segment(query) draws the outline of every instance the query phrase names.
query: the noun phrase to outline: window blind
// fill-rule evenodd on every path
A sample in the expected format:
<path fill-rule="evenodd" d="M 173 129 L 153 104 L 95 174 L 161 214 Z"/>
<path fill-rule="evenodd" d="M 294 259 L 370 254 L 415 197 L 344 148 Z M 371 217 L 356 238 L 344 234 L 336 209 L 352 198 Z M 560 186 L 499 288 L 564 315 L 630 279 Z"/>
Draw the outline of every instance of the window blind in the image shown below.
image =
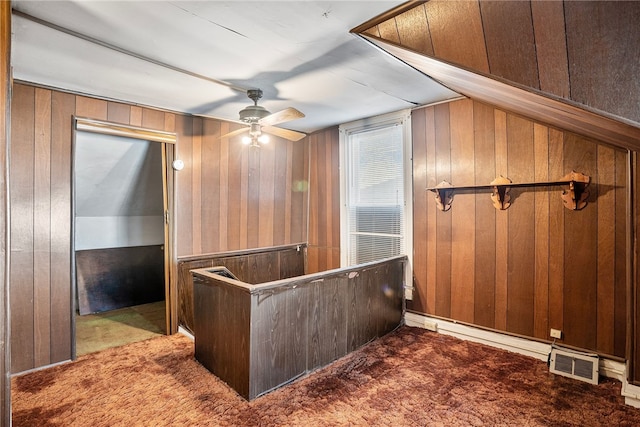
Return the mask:
<path fill-rule="evenodd" d="M 349 253 L 348 258 L 349 265 L 372 261 L 404 253 L 404 193 L 403 129 L 401 125 L 395 123 L 378 128 L 363 130 L 349 134 L 347 144 L 348 166 L 348 192 L 347 196 Z"/>

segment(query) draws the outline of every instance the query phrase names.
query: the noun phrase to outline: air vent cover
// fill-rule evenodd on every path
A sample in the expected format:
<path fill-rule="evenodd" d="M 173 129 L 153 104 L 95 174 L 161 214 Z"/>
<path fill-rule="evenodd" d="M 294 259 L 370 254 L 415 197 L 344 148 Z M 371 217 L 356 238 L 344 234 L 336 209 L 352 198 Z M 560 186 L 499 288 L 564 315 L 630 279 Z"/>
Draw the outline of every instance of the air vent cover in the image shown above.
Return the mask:
<path fill-rule="evenodd" d="M 560 375 L 594 384 L 598 384 L 599 372 L 599 359 L 597 355 L 583 353 L 565 349 L 553 348 L 551 352 L 550 363 L 550 372 Z"/>

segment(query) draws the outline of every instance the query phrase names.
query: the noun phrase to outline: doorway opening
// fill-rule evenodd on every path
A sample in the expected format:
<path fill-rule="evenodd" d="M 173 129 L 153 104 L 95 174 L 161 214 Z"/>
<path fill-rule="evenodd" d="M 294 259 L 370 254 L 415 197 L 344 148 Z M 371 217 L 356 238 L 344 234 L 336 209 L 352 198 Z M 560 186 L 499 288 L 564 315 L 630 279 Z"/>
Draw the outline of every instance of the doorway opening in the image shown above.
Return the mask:
<path fill-rule="evenodd" d="M 73 191 L 74 332 L 75 338 L 74 354 L 77 356 L 165 334 L 171 333 L 172 311 L 171 289 L 173 249 L 169 220 L 173 211 L 173 170 L 167 166 L 173 157 L 175 134 L 147 130 L 76 118 L 76 129 L 74 142 Z"/>

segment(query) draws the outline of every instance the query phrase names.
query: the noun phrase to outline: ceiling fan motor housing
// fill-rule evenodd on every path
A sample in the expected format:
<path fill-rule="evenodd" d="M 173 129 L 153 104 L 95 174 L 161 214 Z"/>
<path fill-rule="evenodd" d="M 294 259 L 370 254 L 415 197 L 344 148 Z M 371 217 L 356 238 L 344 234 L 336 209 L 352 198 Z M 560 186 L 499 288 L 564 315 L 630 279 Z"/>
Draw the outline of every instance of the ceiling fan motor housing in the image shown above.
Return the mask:
<path fill-rule="evenodd" d="M 268 110 L 261 106 L 257 105 L 258 100 L 262 97 L 262 90 L 258 89 L 251 89 L 247 91 L 247 96 L 254 101 L 254 105 L 245 108 L 239 112 L 240 120 L 249 123 L 256 122 L 265 117 L 271 114 Z"/>
<path fill-rule="evenodd" d="M 253 105 L 242 109 L 239 113 L 240 120 L 249 123 L 256 122 L 265 117 L 271 114 L 270 112 L 263 107 L 258 105 Z"/>

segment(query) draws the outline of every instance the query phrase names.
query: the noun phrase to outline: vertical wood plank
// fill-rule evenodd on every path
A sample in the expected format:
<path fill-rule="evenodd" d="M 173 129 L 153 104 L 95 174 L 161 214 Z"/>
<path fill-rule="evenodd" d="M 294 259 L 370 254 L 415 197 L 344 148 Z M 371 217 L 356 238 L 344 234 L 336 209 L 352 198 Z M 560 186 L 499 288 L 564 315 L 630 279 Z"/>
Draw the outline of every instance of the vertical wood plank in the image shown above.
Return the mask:
<path fill-rule="evenodd" d="M 76 96 L 57 92 L 52 92 L 51 182 L 51 320 L 50 331 L 52 339 L 51 356 L 51 364 L 72 358 L 72 350 L 74 343 L 71 326 L 73 313 L 71 264 L 71 223 L 73 216 L 71 209 L 71 164 L 72 154 L 71 150 L 72 130 L 70 125 L 76 106 Z"/>
<path fill-rule="evenodd" d="M 274 168 L 273 227 L 272 234 L 273 238 L 272 245 L 281 245 L 287 242 L 285 235 L 285 227 L 287 216 L 287 196 L 291 191 L 291 180 L 286 178 L 289 172 L 290 174 L 289 161 L 287 154 L 290 142 L 283 139 L 279 139 L 274 147 L 275 151 L 274 156 Z"/>
<path fill-rule="evenodd" d="M 427 125 L 425 108 L 411 112 L 413 162 L 413 187 L 414 191 L 413 204 L 413 243 L 413 299 L 407 302 L 407 308 L 420 312 L 427 313 L 427 244 L 429 237 L 427 233 L 427 190 L 427 168 L 426 141 Z"/>
<path fill-rule="evenodd" d="M 249 162 L 250 150 L 242 149 L 237 150 L 241 153 L 241 163 L 240 186 L 240 240 L 240 248 L 249 248 L 248 237 L 248 217 L 250 208 L 249 191 L 249 170 L 250 172 Z"/>
<path fill-rule="evenodd" d="M 227 244 L 228 250 L 235 250 L 243 248 L 241 237 L 242 231 L 241 212 L 243 203 L 242 196 L 243 195 L 242 188 L 243 179 L 242 175 L 243 167 L 243 150 L 240 149 L 239 142 L 228 138 L 223 138 L 223 144 L 228 144 L 229 150 L 228 184 L 229 188 L 228 194 L 227 215 Z M 233 130 L 228 128 L 228 131 L 221 131 L 222 135 L 224 133 Z"/>
<path fill-rule="evenodd" d="M 396 43 L 400 43 L 400 39 L 397 28 L 395 19 L 390 19 L 383 22 L 378 25 L 378 28 L 380 35 L 383 39 L 391 41 Z"/>
<path fill-rule="evenodd" d="M 260 181 L 261 159 L 259 149 L 248 147 L 244 147 L 248 153 L 249 162 L 248 165 L 248 177 L 247 192 L 248 196 L 247 229 L 247 248 L 255 248 L 259 246 L 259 221 L 260 193 Z"/>
<path fill-rule="evenodd" d="M 158 130 L 163 130 L 165 121 L 165 113 L 162 111 L 149 108 L 144 108 L 142 112 L 142 127 Z"/>
<path fill-rule="evenodd" d="M 217 226 L 218 232 L 218 239 L 217 248 L 222 251 L 230 251 L 228 243 L 228 222 L 229 200 L 229 142 L 228 138 L 220 138 L 220 136 L 229 132 L 228 122 L 221 122 L 217 139 L 220 148 L 219 185 L 219 199 L 217 203 L 219 204 L 219 221 Z M 230 190 L 235 192 L 235 189 Z"/>
<path fill-rule="evenodd" d="M 425 55 L 433 56 L 433 48 L 428 26 L 426 13 L 424 5 L 419 5 L 398 16 L 395 20 L 399 37 L 400 44 Z"/>
<path fill-rule="evenodd" d="M 564 320 L 563 312 L 564 300 L 564 217 L 564 207 L 560 196 L 561 190 L 550 191 L 549 208 L 549 328 L 563 330 Z M 549 128 L 549 176 L 557 179 L 563 177 L 566 173 L 564 163 L 564 136 L 562 132 L 553 128 Z"/>
<path fill-rule="evenodd" d="M 286 145 L 286 168 L 285 185 L 286 191 L 284 197 L 285 214 L 284 233 L 284 241 L 289 242 L 293 242 L 291 237 L 292 207 L 292 195 L 294 190 L 293 169 L 293 141 L 288 141 Z"/>
<path fill-rule="evenodd" d="M 509 237 L 508 232 L 509 225 L 508 220 L 508 212 L 496 212 L 496 257 L 495 264 L 496 268 L 495 272 L 496 276 L 495 291 L 495 328 L 503 331 L 507 331 L 508 279 L 508 271 L 509 267 L 508 256 Z M 496 109 L 494 110 L 495 130 L 495 161 L 496 175 L 500 175 L 508 177 L 508 153 L 507 130 L 507 116 L 505 112 Z"/>
<path fill-rule="evenodd" d="M 485 73 L 489 72 L 489 68 L 482 25 L 482 20 L 478 1 L 451 2 L 443 1 L 431 1 L 425 4 L 425 8 L 432 40 L 434 53 L 439 58 L 471 68 Z M 450 37 L 454 33 L 457 37 Z"/>
<path fill-rule="evenodd" d="M 340 268 L 340 262 L 341 237 L 340 222 L 340 173 L 339 150 L 339 131 L 338 127 L 333 127 L 328 130 L 329 138 L 331 142 L 331 184 L 332 192 L 331 209 L 332 225 L 330 230 L 332 234 L 332 251 L 331 260 L 332 258 L 331 268 Z"/>
<path fill-rule="evenodd" d="M 119 123 L 123 124 L 128 125 L 130 120 L 130 106 L 128 105 L 116 102 L 107 102 L 107 120 L 110 122 Z"/>
<path fill-rule="evenodd" d="M 131 106 L 130 113 L 129 123 L 133 126 L 142 126 L 142 121 L 143 111 L 142 107 L 136 106 Z"/>
<path fill-rule="evenodd" d="M 274 187 L 275 181 L 275 144 L 271 143 L 267 146 L 260 149 L 259 193 L 259 207 L 258 212 L 259 216 L 258 221 L 259 226 L 258 235 L 258 247 L 267 247 L 273 245 L 274 222 L 274 201 L 275 191 Z"/>
<path fill-rule="evenodd" d="M 616 154 L 615 201 L 615 290 L 614 300 L 615 304 L 614 311 L 614 356 L 627 358 L 627 331 L 628 301 L 627 266 L 630 257 L 627 256 L 627 237 L 630 232 L 627 228 L 628 204 L 629 185 L 628 178 L 631 174 L 629 170 L 630 154 L 622 150 L 617 150 Z"/>
<path fill-rule="evenodd" d="M 35 90 L 31 86 L 15 85 L 13 90 L 11 131 L 12 139 L 10 146 L 10 181 L 11 185 L 10 204 L 11 222 L 10 226 L 11 244 L 10 270 L 12 274 L 10 283 L 11 329 L 11 369 L 14 373 L 35 367 L 34 349 L 34 255 L 33 251 L 34 187 L 34 136 Z M 20 120 L 14 119 L 20 116 Z"/>
<path fill-rule="evenodd" d="M 318 224 L 320 216 L 319 215 L 319 197 L 321 184 L 319 180 L 318 169 L 318 133 L 315 133 L 309 136 L 310 167 L 309 178 L 309 197 L 308 201 L 309 205 L 309 228 L 308 233 L 309 245 L 312 247 L 319 247 L 319 237 Z M 315 251 L 308 254 L 317 256 L 319 254 Z M 311 264 L 317 264 L 317 260 L 313 260 Z"/>
<path fill-rule="evenodd" d="M 10 302 L 9 297 L 10 284 L 8 280 L 8 264 L 10 249 L 6 244 L 8 237 L 9 211 L 6 203 L 0 210 L 0 239 L 4 244 L 0 246 L 0 279 L 0 351 L 3 355 L 0 365 L 0 405 L 3 409 L 0 422 L 4 425 L 11 425 L 10 371 L 10 361 L 8 357 L 10 345 L 10 327 L 9 323 L 10 315 L 8 307 Z M 10 128 L 11 101 L 10 92 L 11 75 L 10 54 L 4 54 L 0 59 L 0 112 L 0 129 L 4 130 L 0 135 L 0 167 L 6 172 L 9 168 L 9 136 L 5 130 Z M 11 46 L 11 23 L 12 15 L 10 2 L 1 2 L 0 7 L 0 51 L 9 53 Z M 4 172 L 0 178 L 0 199 L 7 201 L 9 193 L 9 183 Z"/>
<path fill-rule="evenodd" d="M 175 124 L 178 135 L 178 140 L 176 150 L 176 158 L 183 160 L 185 164 L 185 168 L 176 174 L 177 222 L 176 226 L 177 230 L 177 252 L 178 256 L 184 256 L 193 254 L 193 228 L 192 223 L 193 219 L 192 210 L 192 181 L 191 177 L 193 172 L 192 145 L 192 118 L 181 115 L 177 115 Z"/>
<path fill-rule="evenodd" d="M 51 237 L 51 184 L 50 180 L 51 174 L 51 91 L 39 88 L 35 88 L 35 148 L 34 171 L 34 295 L 33 305 L 34 309 L 35 366 L 43 366 L 50 362 L 50 348 L 51 344 L 50 325 L 51 308 L 50 304 L 51 296 L 51 261 L 50 257 Z"/>
<path fill-rule="evenodd" d="M 539 82 L 530 2 L 519 1 L 513 2 L 479 1 L 490 73 L 533 88 L 539 88 Z"/>
<path fill-rule="evenodd" d="M 590 203 L 580 211 L 572 211 L 565 209 L 565 234 L 564 305 L 564 329 L 565 341 L 581 348 L 596 348 L 596 335 L 592 332 L 597 329 L 596 318 L 592 314 L 597 312 L 597 254 L 596 247 L 597 241 L 592 237 L 596 235 L 597 223 L 597 204 Z M 564 144 L 564 158 L 566 170 L 576 170 L 591 176 L 595 176 L 596 162 L 596 144 L 574 134 L 566 133 Z"/>
<path fill-rule="evenodd" d="M 444 212 L 437 210 L 436 215 L 436 299 L 435 315 L 449 317 L 451 313 L 451 252 L 452 222 L 450 212 Z M 436 161 L 436 181 L 440 182 L 444 180 L 451 182 L 451 162 L 450 121 L 449 104 L 435 106 L 435 132 L 436 136 L 435 150 L 438 155 Z"/>
<path fill-rule="evenodd" d="M 474 195 L 461 194 L 456 196 L 455 208 L 450 211 L 452 228 L 451 237 L 451 317 L 457 320 L 472 323 L 474 319 L 475 267 L 475 224 L 476 204 Z M 475 152 L 473 118 L 473 100 L 463 100 L 450 103 L 451 165 L 452 170 L 451 175 L 455 185 L 475 185 L 475 167 L 474 158 Z"/>
<path fill-rule="evenodd" d="M 422 237 L 427 240 L 426 245 L 426 309 L 425 313 L 430 314 L 435 314 L 437 302 L 437 240 L 438 236 L 436 223 L 438 212 L 435 199 L 431 193 L 426 197 L 426 235 Z M 435 108 L 430 107 L 423 110 L 425 114 L 425 132 L 426 172 L 426 187 L 432 187 L 438 184 L 436 173 L 436 131 Z M 420 191 L 420 188 L 414 188 L 414 191 Z"/>
<path fill-rule="evenodd" d="M 83 96 L 76 96 L 76 109 L 75 114 L 80 117 L 84 117 L 89 118 L 100 120 L 108 120 L 108 102 L 103 100 L 96 99 Z"/>
<path fill-rule="evenodd" d="M 549 192 L 547 188 L 541 188 L 542 191 L 534 191 L 535 207 L 535 238 L 534 247 L 535 255 L 534 308 L 534 337 L 542 339 L 548 339 L 549 327 L 549 320 L 548 316 L 549 310 Z M 553 180 L 548 174 L 549 164 L 549 133 L 547 127 L 534 123 L 534 174 L 536 182 L 543 182 Z"/>
<path fill-rule="evenodd" d="M 194 254 L 198 254 L 202 253 L 202 147 L 203 119 L 198 117 L 194 117 L 192 123 L 193 129 L 191 134 L 192 138 L 191 142 L 192 146 L 192 174 L 191 178 L 192 182 L 192 195 L 191 199 L 192 205 L 191 209 L 192 217 L 192 249 Z"/>
<path fill-rule="evenodd" d="M 569 98 L 570 94 L 569 84 L 568 63 L 566 44 L 564 9 L 563 2 L 548 2 L 530 1 L 534 29 L 535 47 L 540 85 L 542 91 L 564 98 Z"/>
<path fill-rule="evenodd" d="M 512 189 L 511 194 L 513 203 L 509 209 L 509 220 L 508 279 L 509 293 L 507 301 L 507 325 L 508 331 L 529 336 L 533 335 L 534 312 L 533 308 L 534 294 L 535 266 L 528 242 L 534 242 L 535 219 L 534 214 L 534 198 L 531 192 L 517 192 Z M 518 117 L 508 114 L 507 119 L 508 164 L 509 177 L 514 182 L 532 182 L 534 178 L 533 123 Z"/>
<path fill-rule="evenodd" d="M 474 323 L 487 327 L 494 327 L 495 321 L 495 280 L 496 258 L 496 211 L 487 192 L 476 195 L 475 246 Z M 495 130 L 494 109 L 484 104 L 473 102 L 473 115 L 475 139 L 475 183 L 480 184 L 489 183 L 496 177 L 495 164 Z"/>
<path fill-rule="evenodd" d="M 202 241 L 201 253 L 211 253 L 220 251 L 225 249 L 219 246 L 220 236 L 220 231 L 219 226 L 221 213 L 220 194 L 221 189 L 220 174 L 221 163 L 220 148 L 220 121 L 209 119 L 202 119 L 202 126 L 201 153 L 201 161 L 202 165 L 200 172 L 202 193 L 200 199 L 202 229 L 201 227 Z"/>
<path fill-rule="evenodd" d="M 607 354 L 613 354 L 615 333 L 614 329 L 615 317 L 615 256 L 616 237 L 615 228 L 617 210 L 615 200 L 616 168 L 615 153 L 613 148 L 598 144 L 596 149 L 597 159 L 597 175 L 594 180 L 595 185 L 591 185 L 591 192 L 597 191 L 597 269 L 596 297 L 597 303 L 597 326 L 596 331 L 598 351 Z"/>

